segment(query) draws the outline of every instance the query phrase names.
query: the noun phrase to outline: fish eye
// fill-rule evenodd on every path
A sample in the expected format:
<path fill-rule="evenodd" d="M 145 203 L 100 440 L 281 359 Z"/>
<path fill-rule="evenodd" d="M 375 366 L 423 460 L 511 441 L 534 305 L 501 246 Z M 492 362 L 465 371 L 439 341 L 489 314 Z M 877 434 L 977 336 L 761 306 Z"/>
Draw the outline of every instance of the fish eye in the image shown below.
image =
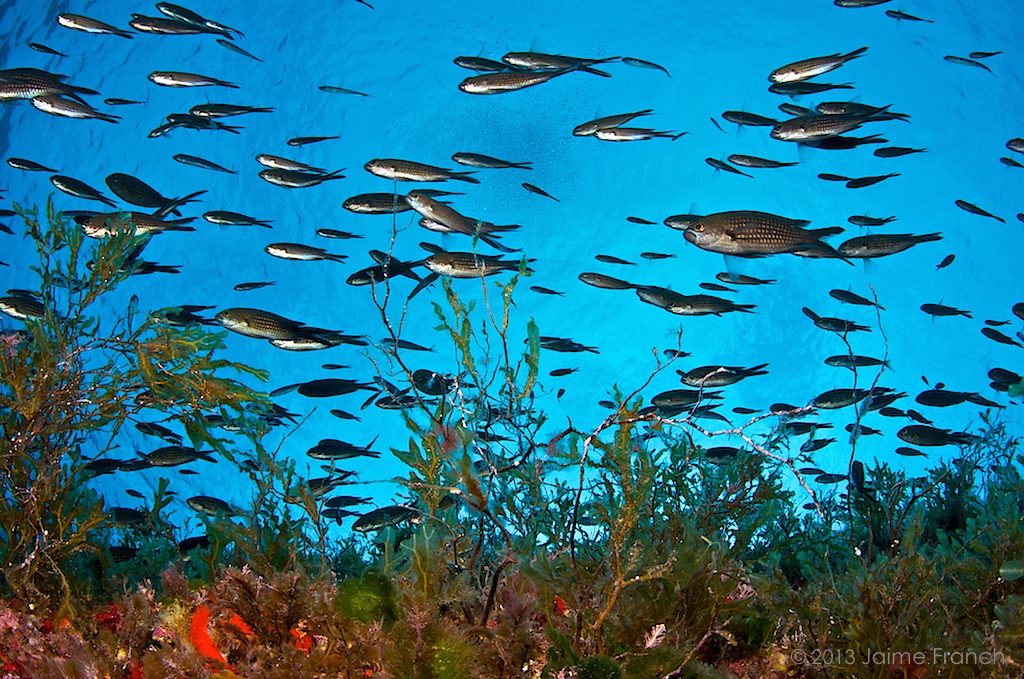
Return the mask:
<path fill-rule="evenodd" d="M 697 222 L 699 223 L 694 224 L 692 228 L 696 231 L 699 232 L 703 232 L 705 228 L 705 224 Z"/>

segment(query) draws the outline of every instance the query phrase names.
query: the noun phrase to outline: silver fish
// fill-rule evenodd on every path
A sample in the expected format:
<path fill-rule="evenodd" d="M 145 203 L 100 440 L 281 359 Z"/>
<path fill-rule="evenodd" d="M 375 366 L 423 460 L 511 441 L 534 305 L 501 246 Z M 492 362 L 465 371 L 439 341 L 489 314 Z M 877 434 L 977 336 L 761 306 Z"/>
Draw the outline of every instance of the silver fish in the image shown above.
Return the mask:
<path fill-rule="evenodd" d="M 177 87 L 223 86 L 230 88 L 239 88 L 237 84 L 211 77 L 187 72 L 165 71 L 154 71 L 147 77 L 150 81 L 158 85 L 169 87 Z"/>
<path fill-rule="evenodd" d="M 869 49 L 865 46 L 846 54 L 837 53 L 827 56 L 815 57 L 794 62 L 775 69 L 769 76 L 769 80 L 774 83 L 788 83 L 802 81 L 834 70 L 851 60 L 857 58 L 862 55 Z"/>
<path fill-rule="evenodd" d="M 111 34 L 130 39 L 134 36 L 129 32 L 98 20 L 88 17 L 80 15 L 68 13 L 64 13 L 57 16 L 57 22 L 62 26 L 76 30 L 96 34 Z"/>

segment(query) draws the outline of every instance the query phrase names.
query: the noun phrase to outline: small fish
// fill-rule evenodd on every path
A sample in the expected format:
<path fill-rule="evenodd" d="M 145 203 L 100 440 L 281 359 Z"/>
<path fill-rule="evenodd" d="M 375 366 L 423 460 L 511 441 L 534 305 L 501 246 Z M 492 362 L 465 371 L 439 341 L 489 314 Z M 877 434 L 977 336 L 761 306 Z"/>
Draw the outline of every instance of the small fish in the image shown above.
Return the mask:
<path fill-rule="evenodd" d="M 947 267 L 952 264 L 955 259 L 955 254 L 949 254 L 936 266 L 936 270 L 942 269 Z"/>
<path fill-rule="evenodd" d="M 854 215 L 848 218 L 848 221 L 853 224 L 865 227 L 877 227 L 882 226 L 896 220 L 896 216 L 892 216 L 884 218 L 878 218 L 865 215 Z"/>
<path fill-rule="evenodd" d="M 970 66 L 982 69 L 994 75 L 991 69 L 986 65 L 976 60 L 953 55 L 947 55 L 943 57 L 946 62 Z"/>
<path fill-rule="evenodd" d="M 934 23 L 934 20 L 925 19 L 897 10 L 886 10 L 885 14 L 889 17 L 898 20 L 896 21 L 903 20 L 930 23 Z"/>
<path fill-rule="evenodd" d="M 903 446 L 896 448 L 894 452 L 899 455 L 909 457 L 927 457 L 927 454 L 917 449 Z"/>
<path fill-rule="evenodd" d="M 668 138 L 674 141 L 689 133 L 685 132 L 678 133 L 666 131 L 659 131 L 648 128 L 615 127 L 598 130 L 594 135 L 597 139 L 605 141 L 616 142 L 623 142 L 649 140 L 655 138 Z"/>
<path fill-rule="evenodd" d="M 646 109 L 629 113 L 617 114 L 598 118 L 576 126 L 571 133 L 575 136 L 591 136 L 596 134 L 599 130 L 620 127 L 638 117 L 650 115 L 653 113 L 653 109 Z"/>
<path fill-rule="evenodd" d="M 116 208 L 117 204 L 113 201 L 95 189 L 81 181 L 70 177 L 59 175 L 52 175 L 50 178 L 51 183 L 58 189 L 73 196 L 85 199 L 101 202 L 111 207 Z"/>
<path fill-rule="evenodd" d="M 775 126 L 780 122 L 776 119 L 742 111 L 729 110 L 722 113 L 722 118 L 729 122 L 742 126 L 752 126 L 756 127 L 767 126 Z"/>
<path fill-rule="evenodd" d="M 29 43 L 29 47 L 34 50 L 40 52 L 56 56 L 63 57 L 67 57 L 67 55 L 43 44 L 32 42 L 34 43 Z"/>
<path fill-rule="evenodd" d="M 177 162 L 195 167 L 231 174 L 237 174 L 237 172 L 226 168 L 213 162 L 200 157 L 187 154 L 182 154 L 178 153 L 171 157 Z"/>
<path fill-rule="evenodd" d="M 669 77 L 673 77 L 665 67 L 653 62 L 631 57 L 623 57 L 620 61 L 624 64 L 636 67 L 657 70 L 662 72 Z"/>
<path fill-rule="evenodd" d="M 540 344 L 541 348 L 557 352 L 572 353 L 588 352 L 596 354 L 600 353 L 597 347 L 584 345 L 571 339 L 551 336 L 539 336 Z"/>
<path fill-rule="evenodd" d="M 723 133 L 727 133 L 718 122 L 714 117 L 709 117 L 709 119 L 718 130 Z"/>
<path fill-rule="evenodd" d="M 1006 157 L 1001 157 L 1000 162 L 1010 167 L 1024 168 L 1024 164 L 1012 158 Z"/>
<path fill-rule="evenodd" d="M 36 109 L 55 116 L 77 119 L 94 119 L 116 124 L 121 117 L 100 112 L 85 104 L 58 96 L 38 96 L 31 99 L 31 103 Z"/>
<path fill-rule="evenodd" d="M 833 4 L 838 7 L 849 8 L 858 8 L 869 7 L 884 4 L 891 0 L 834 0 Z"/>
<path fill-rule="evenodd" d="M 871 144 L 885 144 L 889 141 L 878 135 L 871 135 L 863 137 L 835 136 L 803 141 L 804 145 L 819 149 L 830 150 L 846 150 L 856 148 L 862 145 Z"/>
<path fill-rule="evenodd" d="M 338 86 L 328 85 L 321 85 L 317 88 L 323 92 L 327 93 L 340 94 L 353 95 L 365 97 L 371 96 L 362 92 Z"/>
<path fill-rule="evenodd" d="M 828 331 L 839 333 L 844 335 L 850 332 L 859 331 L 871 332 L 871 328 L 849 320 L 832 317 L 821 317 L 806 306 L 801 309 L 805 315 L 812 320 L 815 326 Z"/>
<path fill-rule="evenodd" d="M 735 174 L 744 176 L 749 178 L 753 178 L 753 176 L 742 171 L 724 162 L 712 157 L 705 158 L 706 163 L 717 170 L 723 170 Z"/>
<path fill-rule="evenodd" d="M 1013 305 L 1012 309 L 1011 309 L 1014 315 L 1023 320 L 1024 320 L 1024 302 L 1018 302 Z"/>
<path fill-rule="evenodd" d="M 635 267 L 636 263 L 625 260 L 615 256 L 604 254 L 599 254 L 595 256 L 595 260 L 605 263 L 621 265 L 631 265 Z"/>
<path fill-rule="evenodd" d="M 548 288 L 540 286 L 535 285 L 530 287 L 531 290 L 540 294 L 550 295 L 555 296 L 564 296 L 565 293 Z"/>
<path fill-rule="evenodd" d="M 715 275 L 717 280 L 726 283 L 737 285 L 763 285 L 777 283 L 776 279 L 761 279 L 750 276 L 739 274 L 732 274 L 728 272 L 721 272 Z"/>
<path fill-rule="evenodd" d="M 810 108 L 797 105 L 793 103 L 786 102 L 778 105 L 778 109 L 782 112 L 792 117 L 800 117 L 814 115 L 814 110 Z"/>
<path fill-rule="evenodd" d="M 702 294 L 694 295 L 683 295 L 669 289 L 656 286 L 634 286 L 637 295 L 641 301 L 656 306 L 676 315 L 695 316 L 713 315 L 718 316 L 732 312 L 753 313 L 754 305 L 746 304 L 737 304 L 729 300 L 714 296 Z"/>
<path fill-rule="evenodd" d="M 275 109 L 271 107 L 256 107 L 243 105 L 208 103 L 194 106 L 190 109 L 189 113 L 195 116 L 210 118 L 215 118 L 228 117 L 254 113 L 272 113 Z"/>
<path fill-rule="evenodd" d="M 330 414 L 340 419 L 356 421 L 361 421 L 360 418 L 346 411 L 338 409 L 329 410 Z"/>
<path fill-rule="evenodd" d="M 549 372 L 549 376 L 556 377 L 566 376 L 573 373 L 577 372 L 580 368 L 558 368 L 560 369 L 555 369 Z"/>
<path fill-rule="evenodd" d="M 381 344 L 387 345 L 395 348 L 416 351 L 429 352 L 433 351 L 432 349 L 407 340 L 399 339 L 395 340 L 391 338 L 386 338 L 381 340 Z"/>
<path fill-rule="evenodd" d="M 360 516 L 352 526 L 352 531 L 364 533 L 382 530 L 417 518 L 420 513 L 418 509 L 405 505 L 393 505 L 379 508 Z"/>
<path fill-rule="evenodd" d="M 346 255 L 335 254 L 327 252 L 321 248 L 295 243 L 273 243 L 263 248 L 267 253 L 278 258 L 300 261 L 312 261 L 329 260 L 339 262 L 343 262 L 347 259 Z"/>
<path fill-rule="evenodd" d="M 523 181 L 522 187 L 528 191 L 536 194 L 542 196 L 547 197 L 557 202 L 561 202 L 559 200 L 542 189 L 532 184 L 527 183 Z"/>
<path fill-rule="evenodd" d="M 468 77 L 459 83 L 458 89 L 468 94 L 489 95 L 518 91 L 530 87 L 545 83 L 556 77 L 573 72 L 577 67 L 556 70 L 534 71 L 516 71 L 490 72 Z"/>
<path fill-rule="evenodd" d="M 1007 345 L 1014 346 L 1020 348 L 1024 348 L 1024 345 L 1001 332 L 990 327 L 985 327 L 981 329 L 981 333 L 986 337 L 996 342 Z"/>
<path fill-rule="evenodd" d="M 626 220 L 631 223 L 645 225 L 655 225 L 655 222 L 638 217 L 634 216 L 627 216 Z"/>
<path fill-rule="evenodd" d="M 229 212 L 226 210 L 213 210 L 204 214 L 202 217 L 212 224 L 217 224 L 221 226 L 262 226 L 266 228 L 272 228 L 273 226 L 268 220 L 255 218 L 238 212 Z"/>
<path fill-rule="evenodd" d="M 236 515 L 236 511 L 226 502 L 218 498 L 209 496 L 197 495 L 187 499 L 186 504 L 195 511 L 212 516 L 222 515 L 226 517 L 232 517 Z"/>
<path fill-rule="evenodd" d="M 824 363 L 832 367 L 841 367 L 853 370 L 854 368 L 883 366 L 889 367 L 888 361 L 871 357 L 852 354 L 831 356 L 825 359 Z"/>
<path fill-rule="evenodd" d="M 728 386 L 739 382 L 749 377 L 769 374 L 765 369 L 768 364 L 761 364 L 753 367 L 711 365 L 703 366 L 686 371 L 677 370 L 683 384 L 696 388 L 714 388 Z"/>
<path fill-rule="evenodd" d="M 317 167 L 308 164 L 269 154 L 258 154 L 255 158 L 257 162 L 266 167 L 283 170 L 298 172 L 305 172 L 317 174 L 326 174 L 327 170 Z"/>
<path fill-rule="evenodd" d="M 865 306 L 875 306 L 882 310 L 885 308 L 875 302 L 847 290 L 837 289 L 830 290 L 829 295 L 843 303 Z"/>
<path fill-rule="evenodd" d="M 453 161 L 460 164 L 473 167 L 492 169 L 507 169 L 512 168 L 532 170 L 532 162 L 528 161 L 522 162 L 516 162 L 508 161 L 478 153 L 458 152 L 451 156 Z"/>
<path fill-rule="evenodd" d="M 270 286 L 276 285 L 276 281 L 265 281 L 263 282 L 247 282 L 236 284 L 233 289 L 241 292 L 254 290 Z"/>
<path fill-rule="evenodd" d="M 469 183 L 478 184 L 479 180 L 472 176 L 475 171 L 458 172 L 445 168 L 401 159 L 383 158 L 377 158 L 364 163 L 364 168 L 370 173 L 380 177 L 400 181 L 431 182 L 438 182 L 450 179 L 464 181 Z"/>
<path fill-rule="evenodd" d="M 976 205 L 961 199 L 956 199 L 955 205 L 968 212 L 977 215 L 994 219 L 1004 224 L 1006 223 L 1005 219 L 992 214 Z"/>
<path fill-rule="evenodd" d="M 31 160 L 15 157 L 9 157 L 6 161 L 9 166 L 15 169 L 25 171 L 44 172 L 55 173 L 58 171 Z"/>
<path fill-rule="evenodd" d="M 233 83 L 208 76 L 186 72 L 170 71 L 154 71 L 147 78 L 152 82 L 161 86 L 177 88 L 192 87 L 219 86 L 238 89 L 239 85 Z"/>
<path fill-rule="evenodd" d="M 970 59 L 981 59 L 988 58 L 1004 53 L 1001 51 L 974 51 L 969 54 Z"/>
<path fill-rule="evenodd" d="M 648 260 L 658 260 L 670 258 L 674 258 L 676 256 L 673 254 L 662 253 L 656 252 L 648 252 L 639 253 L 641 257 Z"/>
<path fill-rule="evenodd" d="M 800 446 L 800 452 L 809 453 L 815 452 L 833 443 L 835 443 L 837 439 L 833 438 L 825 438 L 823 439 L 809 439 Z M 832 480 L 823 481 L 822 479 L 826 477 L 830 477 L 835 475 L 823 474 L 825 475 L 820 475 L 815 479 L 820 483 L 830 483 Z M 844 475 L 840 480 L 845 479 Z"/>
<path fill-rule="evenodd" d="M 327 238 L 336 239 L 360 239 L 364 237 L 350 232 L 326 228 L 321 228 L 316 230 L 316 235 Z"/>
<path fill-rule="evenodd" d="M 323 142 L 323 141 L 339 139 L 339 136 L 306 136 L 304 137 L 296 137 L 289 139 L 286 143 L 290 146 L 304 146 L 310 144 Z"/>
<path fill-rule="evenodd" d="M 847 182 L 851 180 L 851 178 L 846 176 L 832 173 L 818 173 L 818 178 L 825 181 L 838 182 Z"/>
<path fill-rule="evenodd" d="M 262 59 L 250 53 L 234 43 L 226 39 L 220 38 L 216 42 L 223 47 L 238 54 L 262 63 Z"/>
<path fill-rule="evenodd" d="M 851 179 L 845 183 L 846 188 L 855 189 L 872 186 L 888 179 L 900 176 L 900 173 L 891 173 L 884 175 L 863 177 Z"/>
<path fill-rule="evenodd" d="M 868 47 L 864 46 L 846 54 L 836 53 L 831 55 L 811 58 L 798 61 L 775 69 L 769 76 L 769 80 L 774 83 L 795 83 L 827 73 L 840 67 L 846 63 L 861 56 L 868 51 Z"/>
<path fill-rule="evenodd" d="M 344 170 L 337 170 L 328 174 L 301 172 L 297 171 L 276 169 L 271 168 L 260 171 L 258 175 L 267 182 L 285 188 L 309 188 L 330 180 L 344 179 L 346 177 L 340 173 Z"/>
<path fill-rule="evenodd" d="M 934 317 L 962 316 L 968 318 L 973 318 L 971 312 L 967 310 L 958 309 L 950 306 L 939 304 L 926 303 L 920 307 L 923 312 Z"/>
<path fill-rule="evenodd" d="M 876 149 L 873 153 L 874 156 L 884 158 L 899 157 L 912 154 L 927 152 L 927 149 L 923 148 L 899 147 L 883 147 Z"/>
<path fill-rule="evenodd" d="M 703 289 L 716 292 L 728 292 L 732 293 L 737 291 L 736 290 L 720 284 L 707 282 L 702 282 L 697 286 Z"/>
<path fill-rule="evenodd" d="M 130 32 L 113 26 L 92 18 L 75 14 L 65 13 L 57 16 L 57 22 L 62 26 L 76 30 L 96 34 L 107 34 L 116 35 L 123 38 L 131 39 L 133 36 Z"/>
<path fill-rule="evenodd" d="M 1012 151 L 1020 153 L 1024 153 L 1024 138 L 1012 138 L 1006 142 L 1006 148 Z"/>
<path fill-rule="evenodd" d="M 480 73 L 498 72 L 511 69 L 509 65 L 503 62 L 493 60 L 481 57 L 469 56 L 459 56 L 452 60 L 454 64 L 460 67 Z"/>
<path fill-rule="evenodd" d="M 133 105 L 142 104 L 143 102 L 135 100 L 124 99 L 118 98 L 108 98 L 104 100 L 105 104 L 114 106 Z"/>
<path fill-rule="evenodd" d="M 733 164 L 751 168 L 761 168 L 768 169 L 795 166 L 799 162 L 784 162 L 772 160 L 754 156 L 739 154 L 731 154 L 727 159 Z"/>
<path fill-rule="evenodd" d="M 986 319 L 985 324 L 992 327 L 1000 327 L 1008 325 L 1012 322 L 1008 320 L 1004 321 L 999 321 L 990 319 Z"/>
<path fill-rule="evenodd" d="M 815 94 L 827 91 L 839 89 L 853 89 L 853 85 L 848 83 L 842 84 L 825 83 L 803 82 L 782 82 L 773 84 L 769 88 L 769 92 L 790 96 L 798 96 L 811 94 Z"/>
<path fill-rule="evenodd" d="M 589 272 L 585 272 L 578 275 L 579 280 L 588 285 L 604 289 L 619 290 L 631 289 L 637 286 L 633 284 L 613 277 L 598 273 Z"/>
<path fill-rule="evenodd" d="M 844 242 L 838 248 L 838 252 L 845 257 L 866 259 L 886 256 L 902 252 L 918 244 L 942 240 L 942 235 L 937 233 L 919 235 L 911 234 L 879 234 L 855 237 Z"/>
<path fill-rule="evenodd" d="M 977 437 L 965 432 L 955 432 L 926 425 L 909 425 L 897 431 L 897 437 L 904 441 L 913 445 L 924 446 L 969 445 L 975 441 Z"/>

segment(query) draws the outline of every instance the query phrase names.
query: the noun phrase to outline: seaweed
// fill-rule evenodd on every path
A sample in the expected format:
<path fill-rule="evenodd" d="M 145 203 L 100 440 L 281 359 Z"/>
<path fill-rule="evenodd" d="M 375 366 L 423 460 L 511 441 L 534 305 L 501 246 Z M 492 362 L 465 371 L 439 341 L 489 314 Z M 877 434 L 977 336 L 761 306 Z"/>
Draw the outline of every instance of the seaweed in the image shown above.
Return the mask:
<path fill-rule="evenodd" d="M 372 291 L 390 341 L 368 352 L 382 384 L 393 385 L 409 440 L 391 451 L 404 465 L 394 520 L 352 536 L 324 519 L 324 486 L 305 479 L 280 451 L 288 433 L 273 445 L 277 427 L 295 431 L 263 393 L 248 385 L 265 377 L 259 370 L 222 359 L 223 335 L 200 326 L 168 327 L 152 315 L 143 319 L 118 290 L 130 273 L 126 263 L 144 242 L 125 232 L 91 245 L 50 208 L 43 228 L 34 212 L 23 212 L 28 236 L 37 243 L 40 295 L 47 312 L 0 349 L 1 496 L 0 511 L 0 668 L 10 676 L 242 677 L 590 677 L 867 676 L 1024 676 L 1024 480 L 1019 442 L 996 416 L 985 416 L 975 442 L 915 478 L 885 463 L 860 464 L 853 438 L 848 483 L 823 492 L 803 479 L 783 423 L 806 408 L 709 431 L 696 409 L 669 415 L 647 404 L 643 390 L 672 363 L 654 358 L 648 378 L 628 387 L 612 386 L 610 412 L 595 422 L 555 420 L 545 412 L 541 330 L 532 319 L 515 328 L 513 297 L 526 265 L 505 282 L 443 281 L 433 312 L 448 347 L 449 373 L 418 369 L 399 343 L 406 310 L 385 280 Z M 180 421 L 193 445 L 208 447 L 252 482 L 252 501 L 229 516 L 199 515 L 207 540 L 182 554 L 164 480 L 136 513 L 108 507 L 91 484 L 123 432 L 144 413 Z M 744 447 L 727 456 L 698 444 L 695 436 L 739 438 Z M 113 323 L 96 308 L 125 308 Z"/>

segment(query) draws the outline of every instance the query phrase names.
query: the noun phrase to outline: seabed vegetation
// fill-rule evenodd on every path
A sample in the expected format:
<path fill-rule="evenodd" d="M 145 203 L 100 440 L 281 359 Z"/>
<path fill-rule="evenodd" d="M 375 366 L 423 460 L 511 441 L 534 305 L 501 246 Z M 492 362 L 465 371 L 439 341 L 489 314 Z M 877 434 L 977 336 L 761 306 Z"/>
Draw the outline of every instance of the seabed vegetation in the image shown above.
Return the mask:
<path fill-rule="evenodd" d="M 75 225 L 48 207 L 44 216 L 22 210 L 26 233 L 37 245 L 40 312 L 2 340 L 0 365 L 0 678 L 344 677 L 447 678 L 922 677 L 1024 677 L 1024 483 L 1019 443 L 989 410 L 972 441 L 916 478 L 889 464 L 861 462 L 852 439 L 849 472 L 835 479 L 807 478 L 812 455 L 799 451 L 785 425 L 813 409 L 753 415 L 747 422 L 712 431 L 694 410 L 654 408 L 639 395 L 647 383 L 615 387 L 615 407 L 601 422 L 550 419 L 540 408 L 542 328 L 514 325 L 513 293 L 526 267 L 502 281 L 446 281 L 435 309 L 444 356 L 460 366 L 453 374 L 419 373 L 399 342 L 367 349 L 408 430 L 408 444 L 390 451 L 406 467 L 394 504 L 363 515 L 355 533 L 335 527 L 348 510 L 328 499 L 351 481 L 340 467 L 312 480 L 277 445 L 281 434 L 303 424 L 257 387 L 268 374 L 223 357 L 225 332 L 192 322 L 181 308 L 145 313 L 133 299 L 112 321 L 108 300 L 136 269 L 145 240 L 125 230 L 101 241 L 87 241 Z M 182 430 L 182 443 L 252 479 L 247 505 L 191 497 L 196 519 L 185 525 L 172 521 L 169 477 L 135 507 L 110 507 L 90 482 L 97 476 L 151 466 L 146 460 L 114 457 L 122 433 L 142 422 Z M 399 341 L 402 318 L 386 284 L 373 288 L 385 332 Z M 696 444 L 695 434 L 718 436 L 744 442 L 740 450 Z M 654 351 L 652 377 L 673 363 Z M 481 297 L 467 302 L 474 283 Z"/>

